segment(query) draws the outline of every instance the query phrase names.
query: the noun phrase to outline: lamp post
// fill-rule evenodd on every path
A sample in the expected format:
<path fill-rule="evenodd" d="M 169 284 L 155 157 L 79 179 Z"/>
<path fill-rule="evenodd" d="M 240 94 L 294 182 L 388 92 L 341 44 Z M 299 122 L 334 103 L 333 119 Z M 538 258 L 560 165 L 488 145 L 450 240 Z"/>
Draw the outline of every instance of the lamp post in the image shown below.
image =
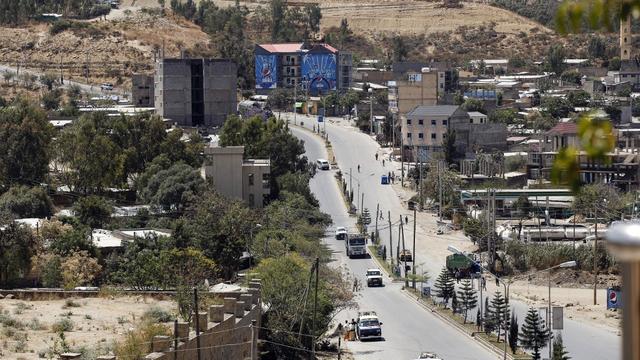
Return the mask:
<path fill-rule="evenodd" d="M 370 134 L 373 134 L 373 90 L 370 86 L 368 89 L 370 106 L 370 126 L 371 124 L 370 130 Z"/>
<path fill-rule="evenodd" d="M 626 307 L 624 308 L 623 325 L 623 360 L 634 360 L 640 358 L 640 321 L 640 288 L 638 284 L 640 281 L 640 223 L 636 220 L 629 222 L 614 222 L 609 229 L 606 235 L 608 246 L 611 251 L 622 264 L 622 279 L 623 283 L 622 304 Z"/>
<path fill-rule="evenodd" d="M 504 289 L 506 302 L 509 303 L 509 292 L 510 286 L 517 277 L 518 276 L 510 278 L 508 282 L 502 279 L 498 276 L 487 269 L 480 263 L 479 266 L 485 271 L 491 275 L 503 285 Z M 576 261 L 568 261 L 546 269 L 540 270 L 528 275 L 528 276 L 532 276 L 536 274 L 549 271 L 558 268 L 571 268 L 577 265 Z M 548 305 L 548 320 L 547 325 L 550 329 L 551 309 L 551 302 L 550 298 L 551 292 L 551 278 L 549 274 L 548 281 L 548 292 L 549 296 Z M 452 253 L 461 254 L 474 262 L 476 261 L 466 254 L 450 244 L 447 249 Z M 504 341 L 504 348 L 503 359 L 507 360 L 507 332 L 505 328 Z M 550 355 L 550 359 L 552 353 L 551 338 L 549 339 Z M 482 299 L 479 300 L 482 304 Z"/>

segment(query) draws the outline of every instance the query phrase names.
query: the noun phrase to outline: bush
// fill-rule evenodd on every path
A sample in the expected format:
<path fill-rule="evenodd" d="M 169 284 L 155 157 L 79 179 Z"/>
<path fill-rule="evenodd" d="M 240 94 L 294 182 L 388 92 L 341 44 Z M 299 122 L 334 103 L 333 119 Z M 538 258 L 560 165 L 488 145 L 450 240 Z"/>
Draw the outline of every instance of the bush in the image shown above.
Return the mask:
<path fill-rule="evenodd" d="M 53 23 L 49 30 L 49 35 L 56 35 L 62 32 L 69 30 L 76 30 L 86 29 L 88 26 L 88 24 L 80 22 L 74 21 L 65 20 L 61 20 Z"/>
<path fill-rule="evenodd" d="M 0 196 L 0 209 L 11 213 L 20 218 L 39 218 L 50 217 L 53 212 L 53 206 L 51 200 L 44 189 L 39 187 L 20 186 L 12 186 L 8 191 Z"/>
<path fill-rule="evenodd" d="M 152 321 L 155 322 L 168 322 L 173 321 L 175 317 L 171 314 L 165 310 L 158 307 L 152 307 L 152 308 L 146 311 L 143 315 L 143 319 L 147 319 Z"/>
<path fill-rule="evenodd" d="M 575 255 L 572 245 L 558 244 L 534 243 L 524 243 L 516 240 L 505 242 L 505 250 L 507 257 L 507 264 L 521 272 L 526 272 L 535 269 L 539 270 L 551 267 L 567 261 L 575 260 L 577 264 L 576 270 L 582 270 L 591 271 L 593 267 L 594 256 L 593 251 L 593 244 L 576 246 Z M 601 241 L 598 245 L 598 254 L 597 258 L 598 266 L 601 271 L 613 273 L 619 272 L 617 265 Z"/>
<path fill-rule="evenodd" d="M 135 330 L 128 332 L 124 340 L 115 344 L 114 352 L 117 358 L 123 357 L 121 358 L 141 359 L 149 353 L 151 349 L 150 343 L 155 335 L 171 335 L 171 333 L 167 327 L 163 325 L 146 321 L 139 325 Z"/>
<path fill-rule="evenodd" d="M 55 333 L 58 333 L 68 331 L 72 331 L 74 327 L 74 322 L 67 318 L 63 318 L 54 323 L 51 327 L 51 331 Z"/>

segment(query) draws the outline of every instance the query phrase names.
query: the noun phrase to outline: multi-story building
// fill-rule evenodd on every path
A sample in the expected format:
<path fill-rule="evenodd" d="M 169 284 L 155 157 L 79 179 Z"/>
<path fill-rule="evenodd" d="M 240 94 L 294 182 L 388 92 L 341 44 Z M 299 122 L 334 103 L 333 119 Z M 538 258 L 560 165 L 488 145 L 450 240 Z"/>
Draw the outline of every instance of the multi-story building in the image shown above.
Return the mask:
<path fill-rule="evenodd" d="M 255 63 L 256 93 L 261 94 L 267 94 L 275 88 L 292 88 L 298 86 L 300 90 L 307 91 L 311 95 L 319 95 L 338 90 L 347 90 L 351 85 L 352 79 L 351 74 L 352 58 L 350 53 L 341 52 L 327 44 L 289 43 L 279 44 L 256 44 L 255 49 Z"/>
<path fill-rule="evenodd" d="M 157 114 L 182 126 L 201 126 L 210 127 L 222 125 L 228 115 L 236 112 L 237 102 L 237 68 L 235 63 L 226 59 L 161 59 L 156 63 L 155 84 L 155 106 Z"/>
<path fill-rule="evenodd" d="M 447 134 L 451 130 L 455 135 L 455 144 L 456 152 L 461 156 L 470 151 L 482 150 L 486 152 L 497 150 L 503 150 L 506 146 L 507 130 L 505 124 L 489 123 L 483 123 L 479 124 L 473 123 L 468 113 L 458 106 L 450 105 L 436 105 L 432 106 L 417 106 L 401 118 L 401 130 L 402 142 L 405 147 L 405 154 L 413 158 L 412 153 L 421 161 L 428 161 L 434 154 L 442 153 Z M 407 148 L 412 151 L 407 152 Z"/>
<path fill-rule="evenodd" d="M 577 156 L 580 178 L 583 183 L 606 183 L 613 184 L 626 191 L 637 190 L 640 185 L 640 149 L 635 146 L 640 143 L 640 129 L 627 128 L 625 129 L 617 129 L 613 132 L 617 139 L 617 146 L 614 151 L 606 154 L 607 161 L 599 162 L 591 160 L 583 149 L 579 150 Z M 528 155 L 527 168 L 528 177 L 532 179 L 542 179 L 549 180 L 552 167 L 558 153 L 562 148 L 570 146 L 580 149 L 580 144 L 577 133 L 577 125 L 572 122 L 558 124 L 544 134 L 542 143 L 531 150 Z"/>
<path fill-rule="evenodd" d="M 139 107 L 154 107 L 154 79 L 153 75 L 141 74 L 134 74 L 132 77 L 132 102 L 134 106 Z"/>
<path fill-rule="evenodd" d="M 213 185 L 217 192 L 229 198 L 242 200 L 251 207 L 258 208 L 262 208 L 268 203 L 270 195 L 270 160 L 266 159 L 244 159 L 244 146 L 230 146 L 228 147 L 209 147 L 205 148 L 205 154 L 204 175 L 205 179 L 213 181 Z"/>

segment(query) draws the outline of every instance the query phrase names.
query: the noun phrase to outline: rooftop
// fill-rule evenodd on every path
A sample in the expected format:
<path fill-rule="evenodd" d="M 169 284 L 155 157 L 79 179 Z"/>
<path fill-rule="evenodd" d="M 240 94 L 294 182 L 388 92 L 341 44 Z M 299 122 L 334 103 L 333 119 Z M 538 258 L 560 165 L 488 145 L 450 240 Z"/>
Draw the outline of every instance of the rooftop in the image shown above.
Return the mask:
<path fill-rule="evenodd" d="M 302 50 L 304 43 L 277 43 L 273 44 L 258 44 L 258 46 L 269 52 L 276 53 L 293 53 Z"/>
<path fill-rule="evenodd" d="M 452 116 L 459 107 L 455 105 L 435 105 L 433 106 L 417 106 L 406 115 L 409 116 L 448 116 L 446 117 Z"/>
<path fill-rule="evenodd" d="M 577 127 L 576 123 L 572 122 L 563 122 L 559 123 L 551 129 L 545 134 L 549 135 L 568 134 L 577 134 Z"/>
<path fill-rule="evenodd" d="M 472 117 L 484 117 L 488 116 L 484 114 L 476 111 L 475 111 L 468 112 L 469 116 Z"/>

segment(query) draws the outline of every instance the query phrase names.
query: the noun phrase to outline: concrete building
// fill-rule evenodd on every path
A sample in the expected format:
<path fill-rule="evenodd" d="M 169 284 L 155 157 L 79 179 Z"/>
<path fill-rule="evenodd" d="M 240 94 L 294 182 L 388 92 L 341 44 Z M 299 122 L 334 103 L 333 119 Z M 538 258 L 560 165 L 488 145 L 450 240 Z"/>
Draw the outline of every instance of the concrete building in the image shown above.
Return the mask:
<path fill-rule="evenodd" d="M 277 88 L 292 88 L 298 86 L 298 90 L 306 92 L 314 96 L 327 93 L 331 91 L 346 90 L 351 86 L 352 80 L 351 70 L 352 66 L 352 57 L 350 53 L 342 52 L 325 43 L 280 43 L 276 44 L 256 44 L 255 49 L 255 66 L 256 88 L 257 94 L 267 94 Z"/>
<path fill-rule="evenodd" d="M 156 62 L 155 85 L 155 105 L 157 114 L 182 126 L 201 126 L 210 127 L 222 125 L 228 115 L 236 112 L 237 94 L 237 71 L 236 64 L 226 59 L 163 59 Z"/>
<path fill-rule="evenodd" d="M 470 122 L 472 124 L 484 124 L 488 123 L 488 116 L 482 113 L 478 112 L 473 111 L 475 112 L 469 112 Z"/>
<path fill-rule="evenodd" d="M 257 208 L 261 208 L 268 203 L 270 195 L 270 160 L 266 159 L 244 159 L 244 146 L 231 146 L 227 147 L 209 147 L 205 148 L 204 178 L 208 180 L 212 180 L 216 191 L 227 197 L 244 201 L 251 207 Z"/>
<path fill-rule="evenodd" d="M 132 102 L 133 106 L 138 107 L 154 107 L 154 102 L 155 98 L 154 91 L 154 76 L 146 74 L 134 74 L 132 77 L 132 87 L 131 91 L 132 97 Z"/>

